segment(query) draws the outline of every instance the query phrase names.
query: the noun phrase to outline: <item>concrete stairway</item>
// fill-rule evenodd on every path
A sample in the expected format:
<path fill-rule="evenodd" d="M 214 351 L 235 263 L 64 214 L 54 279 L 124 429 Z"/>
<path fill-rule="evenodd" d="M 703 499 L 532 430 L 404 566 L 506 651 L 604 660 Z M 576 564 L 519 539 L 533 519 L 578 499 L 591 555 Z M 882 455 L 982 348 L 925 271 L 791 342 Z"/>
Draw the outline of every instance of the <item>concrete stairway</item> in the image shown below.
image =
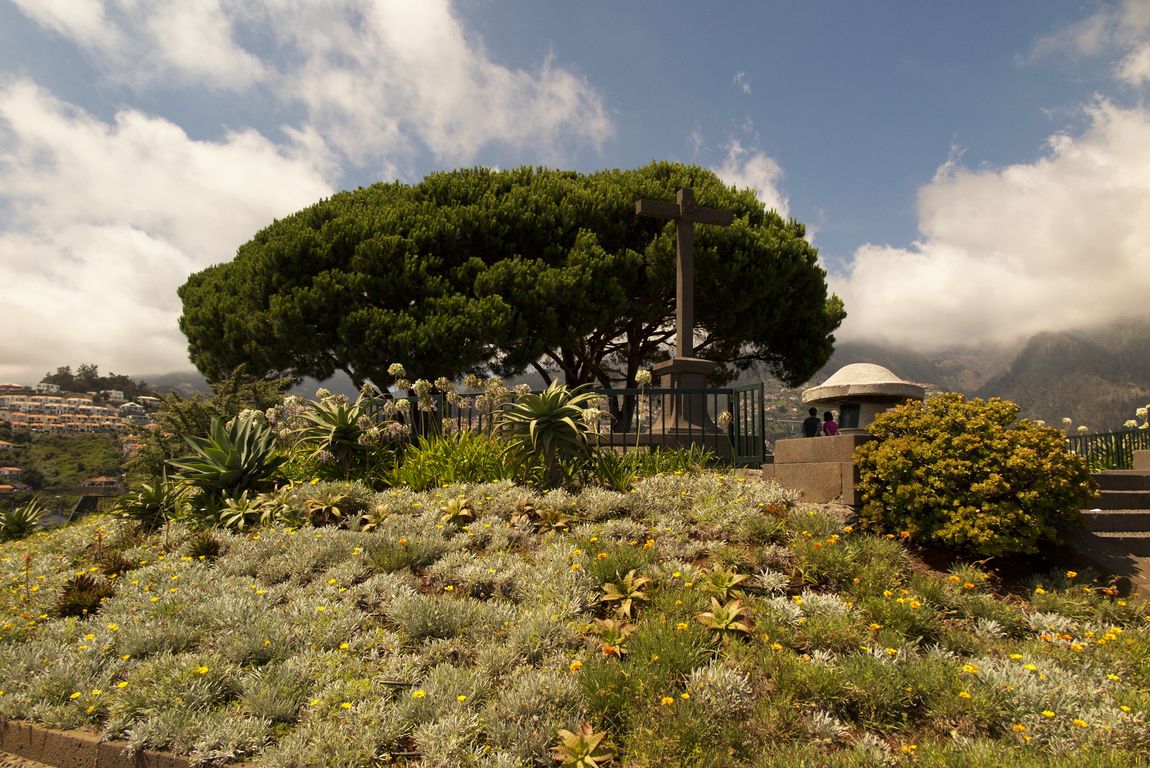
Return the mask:
<path fill-rule="evenodd" d="M 1084 528 L 1068 533 L 1068 542 L 1082 558 L 1105 571 L 1119 576 L 1130 589 L 1150 598 L 1150 451 L 1137 451 L 1135 455 L 1135 470 L 1109 470 L 1092 475 L 1100 488 L 1100 495 L 1091 509 L 1083 511 Z"/>

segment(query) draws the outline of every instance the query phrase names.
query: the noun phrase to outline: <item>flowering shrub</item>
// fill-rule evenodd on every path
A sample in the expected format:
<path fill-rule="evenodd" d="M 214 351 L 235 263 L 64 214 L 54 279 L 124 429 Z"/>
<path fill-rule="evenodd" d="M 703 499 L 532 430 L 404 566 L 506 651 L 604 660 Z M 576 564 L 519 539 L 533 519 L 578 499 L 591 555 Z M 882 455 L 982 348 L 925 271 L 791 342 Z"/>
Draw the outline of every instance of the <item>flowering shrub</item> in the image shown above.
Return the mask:
<path fill-rule="evenodd" d="M 908 403 L 881 414 L 869 428 L 876 439 L 860 447 L 855 455 L 859 472 L 860 518 L 890 532 L 905 532 L 915 541 L 947 547 L 970 555 L 991 556 L 1034 552 L 1041 541 L 1056 540 L 1059 528 L 1077 522 L 1080 510 L 1095 494 L 1084 460 L 1065 451 L 1063 436 L 1057 431 L 1027 421 L 1015 422 L 1019 407 L 1009 401 L 972 399 L 951 393 L 928 399 L 925 403 Z"/>

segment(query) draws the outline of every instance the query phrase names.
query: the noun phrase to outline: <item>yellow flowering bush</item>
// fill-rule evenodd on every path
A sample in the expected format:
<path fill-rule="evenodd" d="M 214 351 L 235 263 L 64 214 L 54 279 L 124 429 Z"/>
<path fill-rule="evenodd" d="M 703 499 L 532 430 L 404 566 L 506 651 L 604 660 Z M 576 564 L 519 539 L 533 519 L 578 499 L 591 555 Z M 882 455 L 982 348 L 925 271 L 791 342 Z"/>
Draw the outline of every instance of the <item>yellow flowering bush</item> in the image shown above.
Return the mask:
<path fill-rule="evenodd" d="M 879 415 L 869 428 L 875 439 L 859 447 L 855 455 L 859 473 L 860 518 L 889 532 L 907 532 L 914 541 L 947 547 L 969 555 L 992 556 L 1034 552 L 1042 540 L 1056 540 L 1060 528 L 1074 523 L 1095 492 L 1085 462 L 1065 449 L 1064 437 L 1056 430 L 1017 420 L 1018 406 L 1008 401 L 971 399 L 949 392 L 920 403 L 907 403 Z"/>

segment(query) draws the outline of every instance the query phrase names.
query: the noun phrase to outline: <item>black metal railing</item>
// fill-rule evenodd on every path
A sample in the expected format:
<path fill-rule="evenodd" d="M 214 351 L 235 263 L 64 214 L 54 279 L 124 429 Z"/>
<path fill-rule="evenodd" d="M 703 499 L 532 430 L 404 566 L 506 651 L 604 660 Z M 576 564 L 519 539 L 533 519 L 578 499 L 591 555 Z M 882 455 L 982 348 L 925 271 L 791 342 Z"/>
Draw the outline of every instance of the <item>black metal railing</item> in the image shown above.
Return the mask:
<path fill-rule="evenodd" d="M 1133 465 L 1133 454 L 1135 450 L 1150 450 L 1150 429 L 1132 429 L 1109 433 L 1067 436 L 1067 449 L 1085 458 L 1091 471 L 1099 471 L 1107 469 L 1130 469 Z"/>
<path fill-rule="evenodd" d="M 721 462 L 735 466 L 761 466 L 764 460 L 765 446 L 764 390 L 761 383 L 723 388 L 694 389 L 646 388 L 620 389 L 601 388 L 593 390 L 604 398 L 599 408 L 604 417 L 594 424 L 599 446 L 621 451 L 646 450 L 662 446 L 675 447 L 697 446 L 712 452 Z M 492 427 L 493 409 L 480 393 L 461 393 L 449 399 L 440 392 L 432 396 L 433 411 L 419 411 L 414 401 L 407 422 L 412 428 L 412 436 L 438 434 L 445 429 L 453 431 L 485 431 Z"/>

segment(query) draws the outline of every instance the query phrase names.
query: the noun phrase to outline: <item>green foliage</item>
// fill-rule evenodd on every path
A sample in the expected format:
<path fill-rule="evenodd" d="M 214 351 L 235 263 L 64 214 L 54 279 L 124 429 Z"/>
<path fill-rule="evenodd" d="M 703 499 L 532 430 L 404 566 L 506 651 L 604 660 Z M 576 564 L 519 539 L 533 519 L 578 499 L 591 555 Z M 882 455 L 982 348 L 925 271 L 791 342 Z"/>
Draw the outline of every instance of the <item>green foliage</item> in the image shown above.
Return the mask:
<path fill-rule="evenodd" d="M 405 485 L 418 492 L 454 483 L 484 483 L 511 479 L 515 469 L 503 452 L 504 444 L 488 434 L 465 432 L 430 437 L 420 436 L 415 444 L 404 452 L 401 463 L 390 473 L 389 480 L 394 485 Z"/>
<path fill-rule="evenodd" d="M 43 505 L 39 498 L 35 497 L 25 504 L 10 510 L 0 510 L 0 541 L 23 538 L 32 533 L 39 527 L 44 510 Z"/>
<path fill-rule="evenodd" d="M 387 440 L 373 414 L 383 411 L 383 403 L 379 397 L 364 391 L 350 404 L 345 396 L 328 394 L 317 401 L 309 402 L 297 419 L 302 423 L 290 433 L 298 448 L 302 449 L 320 478 L 344 480 L 369 477 L 387 461 L 390 451 L 385 447 Z"/>
<path fill-rule="evenodd" d="M 576 733 L 561 728 L 558 732 L 559 742 L 553 751 L 553 758 L 564 768 L 598 768 L 611 760 L 615 756 L 603 743 L 607 733 L 594 731 L 590 722 L 584 722 Z"/>
<path fill-rule="evenodd" d="M 564 461 L 581 461 L 589 457 L 591 428 L 583 417 L 584 410 L 595 408 L 601 396 L 581 388 L 572 389 L 553 381 L 544 392 L 526 394 L 503 406 L 497 415 L 497 429 L 508 441 L 508 451 L 528 457 L 528 462 L 541 461 L 544 469 L 543 480 L 546 487 L 555 487 L 562 480 L 561 466 Z"/>
<path fill-rule="evenodd" d="M 155 530 L 170 520 L 179 517 L 186 503 L 187 487 L 169 481 L 165 478 L 156 478 L 150 483 L 142 483 L 134 490 L 120 497 L 113 509 L 113 513 L 136 522 L 144 533 Z"/>
<path fill-rule="evenodd" d="M 99 374 L 98 366 L 94 364 L 81 364 L 74 374 L 69 366 L 58 367 L 54 373 L 46 374 L 40 381 L 58 385 L 63 392 L 85 393 L 94 391 L 115 390 L 122 392 L 127 400 L 131 401 L 142 395 L 150 395 L 154 394 L 149 384 L 145 382 L 137 382 L 126 376 L 112 373 L 105 376 Z"/>
<path fill-rule="evenodd" d="M 881 414 L 869 428 L 876 439 L 858 448 L 860 518 L 889 531 L 907 531 L 913 540 L 979 556 L 996 556 L 1034 552 L 1040 542 L 1056 540 L 1059 528 L 1075 523 L 1094 493 L 1085 462 L 1065 450 L 1062 434 L 1027 421 L 1016 422 L 1018 407 L 1002 400 L 968 400 L 960 394 L 942 394 L 921 403 L 908 403 Z"/>
<path fill-rule="evenodd" d="M 729 188 L 711 170 L 671 163 L 654 163 L 635 170 L 585 174 L 547 169 L 467 169 L 430 175 L 417 184 L 390 183 L 338 194 L 267 227 L 240 248 L 234 260 L 194 274 L 178 291 L 184 306 L 180 321 L 194 364 L 212 380 L 245 361 L 258 373 L 286 371 L 323 380 L 342 369 L 356 382 L 384 382 L 388 360 L 403 359 L 414 369 L 439 372 L 451 378 L 492 363 L 504 373 L 522 370 L 545 357 L 557 364 L 569 384 L 624 382 L 633 387 L 637 372 L 665 355 L 664 342 L 673 331 L 675 223 L 634 215 L 637 198 L 673 200 L 679 187 L 693 187 L 700 204 L 734 211 L 735 223 L 728 227 L 699 227 L 696 236 L 696 323 L 705 333 L 697 354 L 744 369 L 756 361 L 794 385 L 819 369 L 832 351 L 833 332 L 845 315 L 840 299 L 827 293 L 824 271 L 802 225 L 767 211 L 751 190 Z"/>
<path fill-rule="evenodd" d="M 648 596 L 643 587 L 652 580 L 648 577 L 638 576 L 635 570 L 631 570 L 615 581 L 603 584 L 602 589 L 603 593 L 599 599 L 601 603 L 608 604 L 618 603 L 614 607 L 620 615 L 627 618 L 631 617 L 632 607 L 635 602 L 644 602 L 648 600 Z"/>
<path fill-rule="evenodd" d="M 41 433 L 32 433 L 28 442 L 23 445 L 23 456 L 18 465 L 33 473 L 32 480 L 36 480 L 45 488 L 77 488 L 89 477 L 101 475 L 116 476 L 120 475 L 123 458 L 116 435 L 102 433 L 49 435 Z M 24 482 L 33 483 L 25 475 Z"/>
<path fill-rule="evenodd" d="M 168 468 L 168 461 L 182 456 L 187 450 L 184 435 L 205 435 L 210 431 L 213 418 L 226 423 L 247 409 L 262 412 L 280 404 L 284 390 L 292 383 L 290 378 L 265 378 L 250 376 L 246 365 L 240 364 L 211 383 L 211 395 L 201 394 L 185 397 L 174 392 L 164 397 L 162 406 L 153 416 L 155 426 L 142 436 L 142 446 L 127 462 L 128 471 L 134 476 L 145 479 L 164 475 Z"/>
<path fill-rule="evenodd" d="M 276 455 L 276 442 L 274 434 L 262 421 L 262 414 L 246 410 L 225 425 L 213 417 L 206 437 L 187 436 L 186 441 L 193 451 L 192 455 L 168 461 L 178 471 L 175 477 L 222 499 L 248 491 L 257 492 L 268 487 L 273 474 L 284 461 L 284 457 Z"/>

